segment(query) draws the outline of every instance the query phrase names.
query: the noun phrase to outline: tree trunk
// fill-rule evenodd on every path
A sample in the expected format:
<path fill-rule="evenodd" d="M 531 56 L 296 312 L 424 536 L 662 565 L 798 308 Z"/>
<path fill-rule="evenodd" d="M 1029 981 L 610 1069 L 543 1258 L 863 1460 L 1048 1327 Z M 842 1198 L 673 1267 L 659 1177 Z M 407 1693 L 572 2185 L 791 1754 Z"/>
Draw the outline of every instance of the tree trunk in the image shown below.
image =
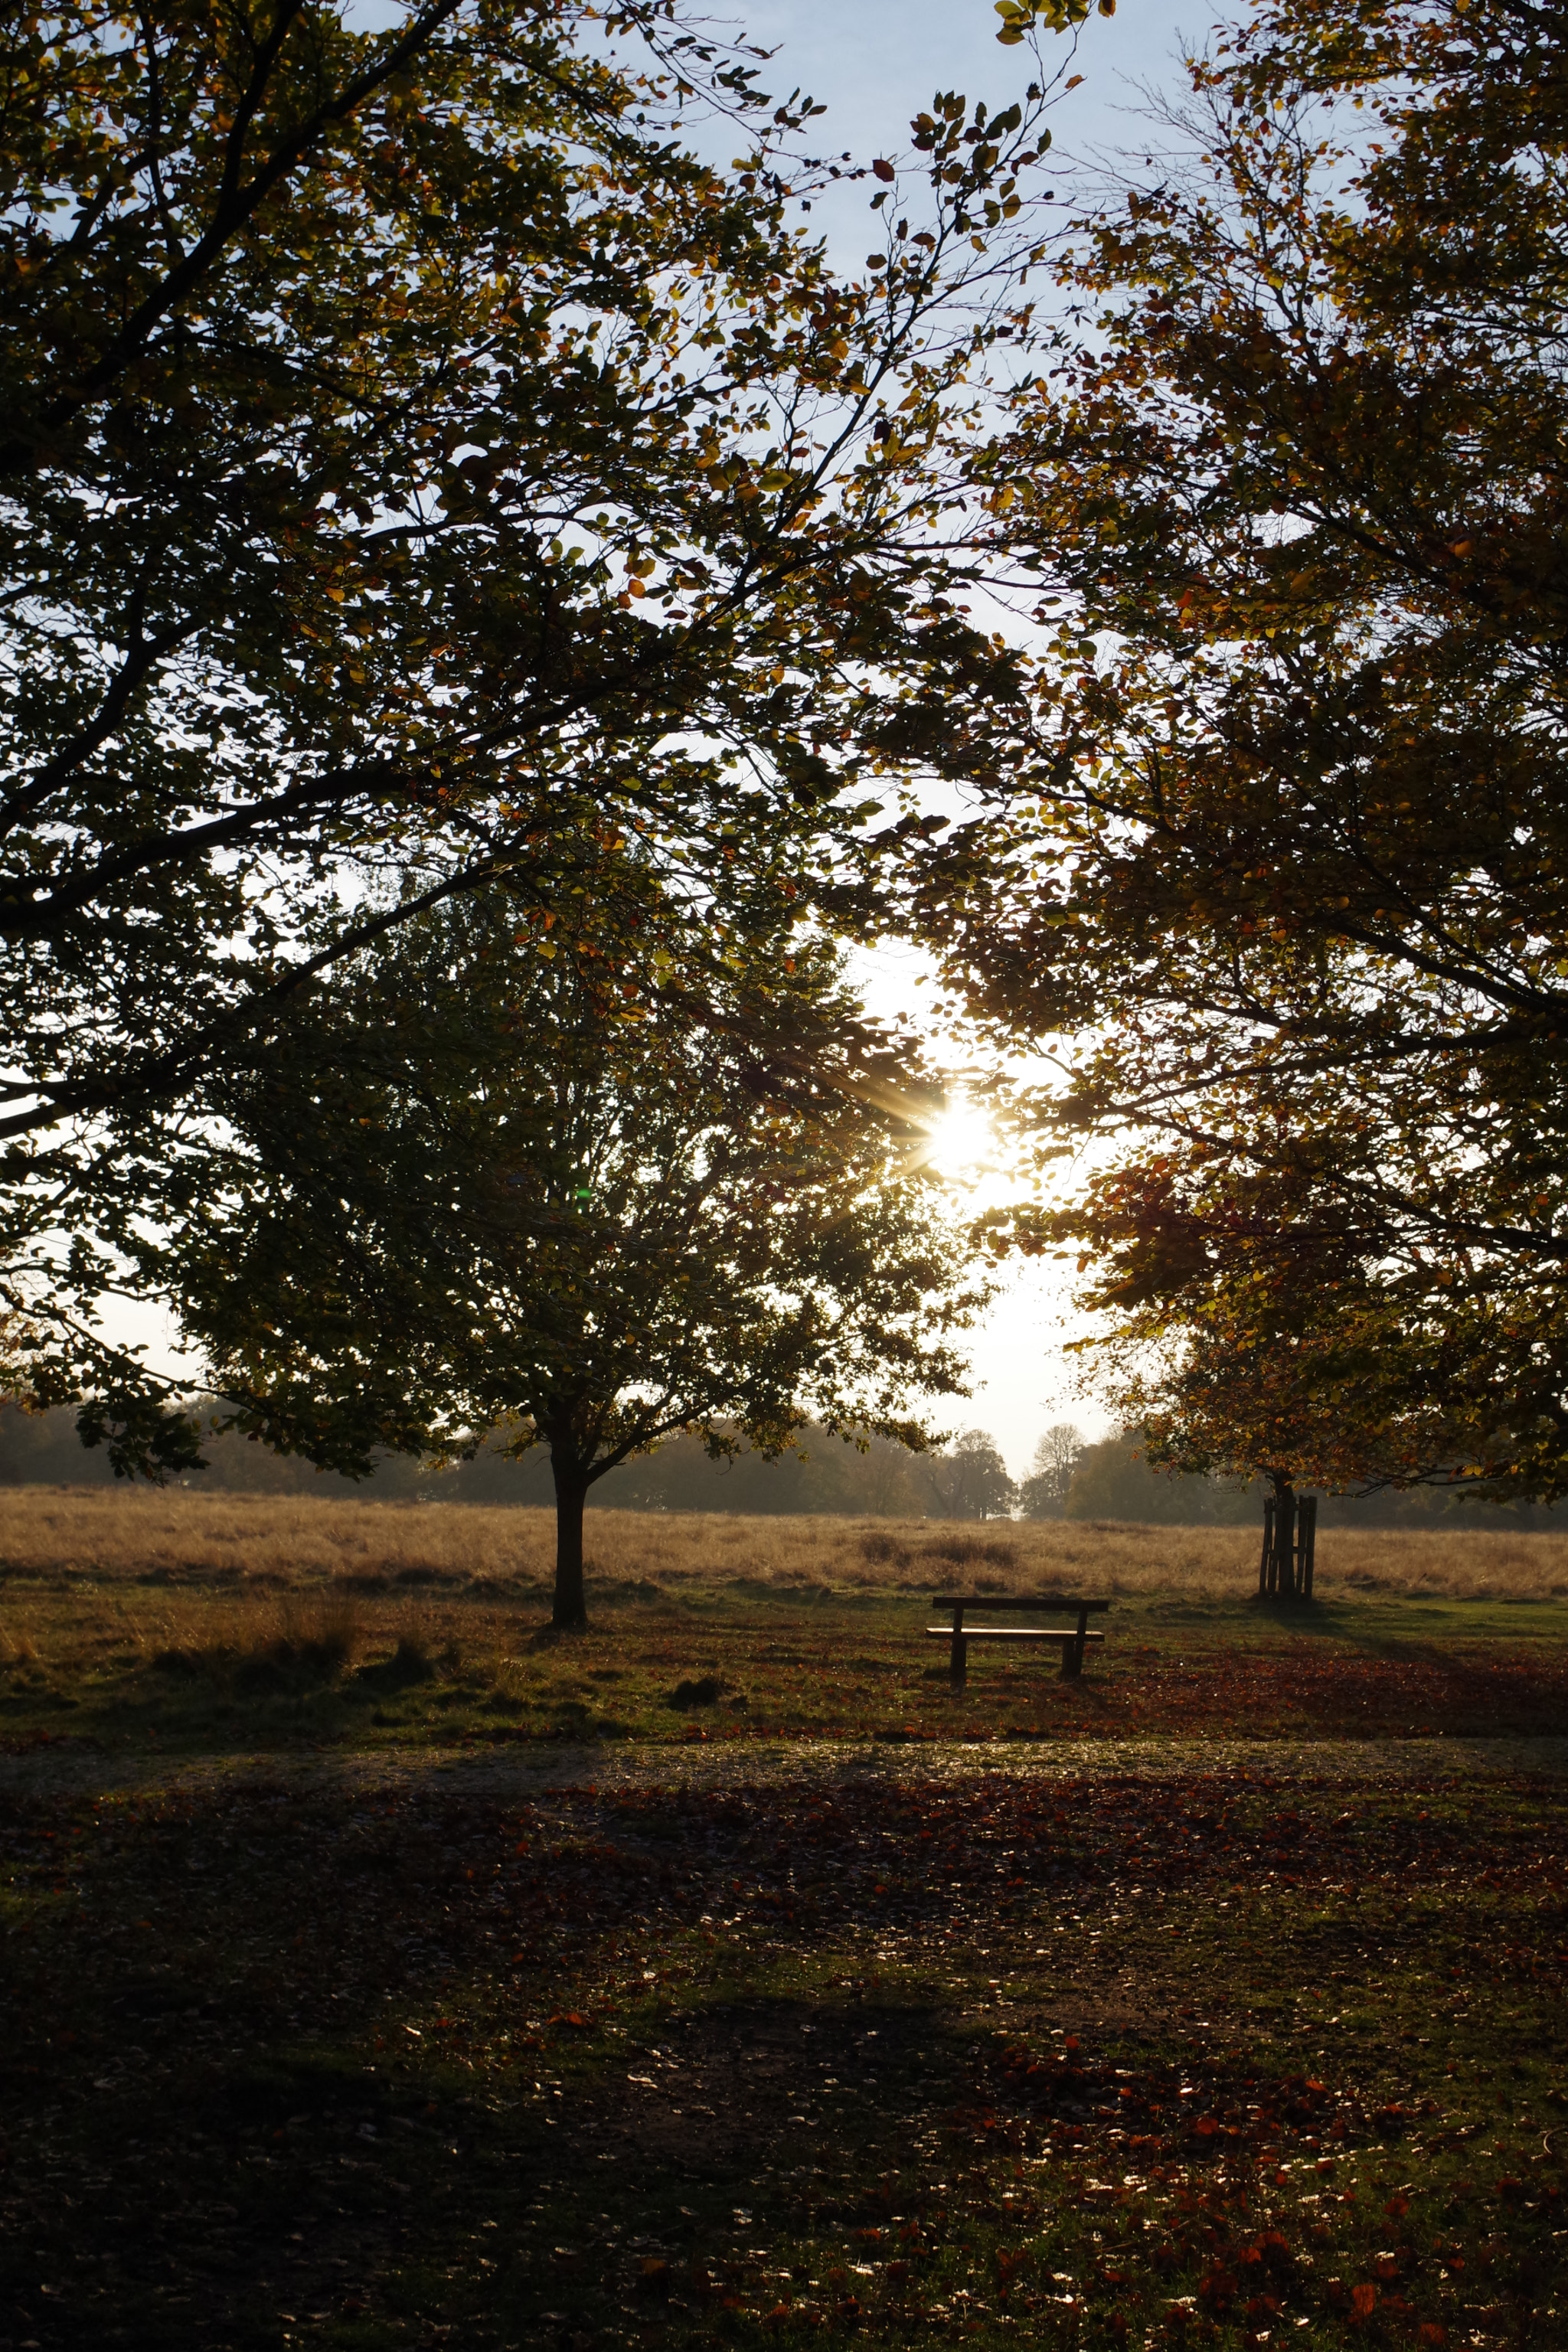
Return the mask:
<path fill-rule="evenodd" d="M 588 1483 L 576 1462 L 557 1459 L 552 1450 L 552 1465 L 555 1488 L 557 1544 L 552 1623 L 556 1629 L 583 1630 L 586 1625 L 583 1547 L 584 1512 Z"/>
<path fill-rule="evenodd" d="M 1269 1589 L 1275 1598 L 1294 1599 L 1296 1592 L 1295 1552 L 1297 1500 L 1289 1474 L 1269 1473 L 1274 1488 L 1274 1568 L 1269 1579 Z"/>

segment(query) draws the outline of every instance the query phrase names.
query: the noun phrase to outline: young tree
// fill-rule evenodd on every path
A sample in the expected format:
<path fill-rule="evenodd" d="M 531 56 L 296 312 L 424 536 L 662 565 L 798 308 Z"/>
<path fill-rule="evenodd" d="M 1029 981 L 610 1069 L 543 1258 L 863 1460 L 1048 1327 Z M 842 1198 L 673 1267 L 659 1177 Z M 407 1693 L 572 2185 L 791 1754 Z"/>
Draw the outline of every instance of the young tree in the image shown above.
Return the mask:
<path fill-rule="evenodd" d="M 931 1187 L 900 1172 L 936 1103 L 894 1082 L 825 947 L 802 937 L 721 935 L 712 908 L 684 915 L 645 888 L 636 945 L 605 955 L 592 909 L 528 931 L 492 904 L 456 904 L 426 917 L 318 996 L 309 1026 L 295 1020 L 242 1113 L 217 1198 L 206 1166 L 158 1266 L 241 1427 L 340 1469 L 363 1470 L 378 1447 L 462 1452 L 505 1418 L 521 1449 L 548 1448 L 557 1506 L 556 1625 L 584 1623 L 583 1513 L 589 1488 L 607 1471 L 678 1431 L 699 1434 L 714 1455 L 786 1449 L 805 1424 L 924 1444 L 910 1401 L 962 1382 L 954 1339 L 981 1302 Z"/>
<path fill-rule="evenodd" d="M 1037 1444 L 1029 1475 L 1019 1485 L 1018 1496 L 1024 1517 L 1033 1519 L 1058 1518 L 1064 1514 L 1068 1486 L 1086 1444 L 1081 1430 L 1072 1423 L 1055 1423 L 1043 1434 Z"/>
<path fill-rule="evenodd" d="M 0 1277 L 53 1348 L 34 1371 L 38 1394 L 73 1394 L 104 1350 L 69 1309 L 110 1278 L 141 1216 L 162 1214 L 163 1115 L 247 1069 L 289 993 L 423 906 L 496 878 L 546 908 L 563 886 L 554 843 L 607 808 L 700 866 L 755 854 L 807 893 L 818 839 L 836 839 L 835 887 L 850 887 L 868 777 L 887 763 L 989 767 L 1013 657 L 945 593 L 967 564 L 963 530 L 933 454 L 935 423 L 1019 307 L 1016 179 L 1040 148 L 1037 98 L 991 115 L 947 101 L 925 139 L 923 210 L 873 213 L 881 249 L 857 278 L 834 277 L 805 215 L 830 166 L 790 154 L 814 108 L 763 98 L 753 53 L 719 48 L 659 0 L 414 0 L 385 31 L 357 31 L 345 0 L 161 0 L 120 17 L 70 5 L 11 23 L 0 131 L 0 457 L 8 529 L 0 643 L 6 744 L 0 768 Z M 718 172 L 694 155 L 680 125 L 704 104 L 735 117 L 739 162 Z"/>
<path fill-rule="evenodd" d="M 1034 565 L 1053 640 L 1035 676 L 1033 740 L 1016 766 L 1010 810 L 930 863 L 924 912 L 976 1005 L 1009 1032 L 1077 1039 L 1051 1119 L 1114 1141 L 1116 1164 L 1077 1211 L 1040 1223 L 1034 1239 L 1100 1265 L 1092 1297 L 1130 1340 L 1170 1346 L 1174 1397 L 1252 1433 L 1279 1417 L 1296 1460 L 1343 1478 L 1497 1475 L 1516 1490 L 1554 1496 L 1568 1478 L 1568 856 L 1563 567 L 1568 395 L 1561 359 L 1568 289 L 1568 25 L 1524 0 L 1269 0 L 1190 61 L 1194 101 L 1130 198 L 1082 222 L 1071 284 L 1095 315 L 1095 334 L 1020 399 L 1015 426 L 975 461 L 1010 554 Z"/>

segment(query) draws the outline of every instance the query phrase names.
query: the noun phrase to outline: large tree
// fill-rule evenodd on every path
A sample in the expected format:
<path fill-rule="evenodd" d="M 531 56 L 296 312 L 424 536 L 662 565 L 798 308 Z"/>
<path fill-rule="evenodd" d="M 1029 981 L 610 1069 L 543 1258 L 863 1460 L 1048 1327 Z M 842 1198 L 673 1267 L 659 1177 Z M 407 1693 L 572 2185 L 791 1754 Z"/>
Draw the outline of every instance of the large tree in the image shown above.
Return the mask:
<path fill-rule="evenodd" d="M 367 33 L 338 0 L 158 0 L 129 16 L 79 5 L 9 16 L 0 89 L 0 483 L 8 534 L 0 617 L 5 744 L 0 759 L 0 1140 L 6 1141 L 0 1272 L 58 1346 L 53 1393 L 77 1380 L 68 1307 L 104 1280 L 139 1213 L 159 1213 L 162 1116 L 248 1061 L 284 999 L 379 929 L 493 877 L 548 906 L 563 884 L 552 846 L 593 809 L 618 808 L 672 859 L 776 861 L 780 889 L 810 887 L 812 845 L 867 829 L 867 774 L 886 765 L 985 766 L 1012 658 L 947 593 L 967 553 L 931 456 L 934 423 L 1018 310 L 1019 174 L 1040 149 L 1038 94 L 996 114 L 949 99 L 929 119 L 911 209 L 889 163 L 854 167 L 881 205 L 865 269 L 836 278 L 805 216 L 829 166 L 797 153 L 812 105 L 763 100 L 754 58 L 701 39 L 661 0 L 432 0 Z M 739 161 L 720 172 L 691 152 L 681 122 L 702 105 L 734 116 Z"/>
<path fill-rule="evenodd" d="M 1063 1041 L 1052 1128 L 1102 1139 L 1083 1205 L 1035 1225 L 1034 1243 L 1079 1251 L 1124 1348 L 1123 1407 L 1141 1418 L 1165 1400 L 1170 1444 L 1209 1459 L 1226 1422 L 1251 1450 L 1239 1464 L 1335 1480 L 1491 1475 L 1512 1492 L 1568 1488 L 1568 23 L 1526 0 L 1269 0 L 1191 57 L 1192 109 L 1170 118 L 1131 194 L 1082 218 L 1069 282 L 1085 324 L 974 467 L 1006 551 L 1041 586 L 1033 724 L 1002 813 L 930 863 L 923 912 L 977 1007 L 1007 1032 Z"/>
<path fill-rule="evenodd" d="M 923 1440 L 910 1401 L 963 1385 L 954 1338 L 980 1302 L 935 1192 L 917 1172 L 940 1102 L 865 1025 L 825 944 L 771 923 L 722 925 L 714 908 L 679 908 L 651 886 L 643 859 L 624 850 L 584 866 L 585 898 L 643 886 L 614 954 L 584 899 L 546 929 L 492 900 L 437 909 L 312 993 L 309 1021 L 296 1014 L 245 1098 L 228 1097 L 229 1129 L 193 1160 L 190 1214 L 156 1246 L 152 1271 L 168 1286 L 241 1427 L 340 1469 L 363 1470 L 378 1447 L 460 1452 L 509 1422 L 518 1448 L 548 1448 L 557 1503 L 556 1624 L 584 1622 L 583 1511 L 595 1481 L 677 1431 L 698 1434 L 717 1456 L 749 1445 L 777 1454 L 812 1421 L 826 1431 Z"/>

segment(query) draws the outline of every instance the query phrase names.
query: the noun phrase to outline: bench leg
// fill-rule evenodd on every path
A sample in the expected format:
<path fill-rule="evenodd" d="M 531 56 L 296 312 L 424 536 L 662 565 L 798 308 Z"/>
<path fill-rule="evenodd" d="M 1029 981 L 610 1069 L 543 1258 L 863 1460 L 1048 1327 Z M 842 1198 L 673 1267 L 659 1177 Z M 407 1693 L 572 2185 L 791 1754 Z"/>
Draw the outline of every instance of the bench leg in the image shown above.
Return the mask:
<path fill-rule="evenodd" d="M 964 1689 L 966 1682 L 966 1666 L 967 1641 L 962 1633 L 956 1631 L 952 1633 L 951 1648 L 950 1680 L 951 1689 L 956 1693 Z"/>
<path fill-rule="evenodd" d="M 1077 1678 L 1081 1675 L 1087 1633 L 1087 1612 L 1080 1612 L 1076 1634 L 1062 1643 L 1062 1664 L 1061 1673 L 1063 1678 Z"/>

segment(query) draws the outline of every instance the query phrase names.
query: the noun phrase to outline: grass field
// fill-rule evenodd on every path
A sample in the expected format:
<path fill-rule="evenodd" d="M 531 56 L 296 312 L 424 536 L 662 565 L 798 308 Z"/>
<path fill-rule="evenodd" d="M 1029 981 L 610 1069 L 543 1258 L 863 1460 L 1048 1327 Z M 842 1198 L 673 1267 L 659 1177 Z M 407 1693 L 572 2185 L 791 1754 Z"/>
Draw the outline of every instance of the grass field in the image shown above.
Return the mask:
<path fill-rule="evenodd" d="M 289 1589 L 336 1579 L 363 1590 L 494 1581 L 517 1591 L 549 1582 L 553 1557 L 553 1518 L 547 1511 L 456 1505 L 237 1496 L 182 1490 L 22 1487 L 0 1490 L 0 1567 L 11 1580 L 110 1577 L 137 1582 Z M 1054 1522 L 952 1524 L 824 1517 L 755 1517 L 589 1511 L 585 1541 L 589 1577 L 605 1588 L 645 1581 L 724 1583 L 742 1578 L 769 1585 L 928 1591 L 960 1569 L 980 1588 L 1082 1580 L 1118 1592 L 1176 1591 L 1204 1597 L 1244 1597 L 1256 1582 L 1258 1531 Z M 1519 1534 L 1478 1515 L 1477 1525 L 1444 1532 L 1325 1529 L 1317 1539 L 1321 1593 L 1374 1592 L 1520 1600 L 1568 1598 L 1568 1533 Z"/>
<path fill-rule="evenodd" d="M 545 1531 L 533 1513 L 12 1490 L 0 1538 L 0 2347 L 334 2347 L 905 2344 L 1562 2347 L 1568 2339 L 1563 2162 L 1568 1904 L 1568 1649 L 1562 1538 L 1326 1535 L 1310 1613 L 1259 1606 L 1249 1538 L 1230 1532 L 595 1518 L 588 1635 L 546 1632 Z M 977 1653 L 957 1699 L 921 1598 L 935 1587 L 1050 1580 L 1115 1591 L 1105 1648 L 1079 1684 Z"/>

